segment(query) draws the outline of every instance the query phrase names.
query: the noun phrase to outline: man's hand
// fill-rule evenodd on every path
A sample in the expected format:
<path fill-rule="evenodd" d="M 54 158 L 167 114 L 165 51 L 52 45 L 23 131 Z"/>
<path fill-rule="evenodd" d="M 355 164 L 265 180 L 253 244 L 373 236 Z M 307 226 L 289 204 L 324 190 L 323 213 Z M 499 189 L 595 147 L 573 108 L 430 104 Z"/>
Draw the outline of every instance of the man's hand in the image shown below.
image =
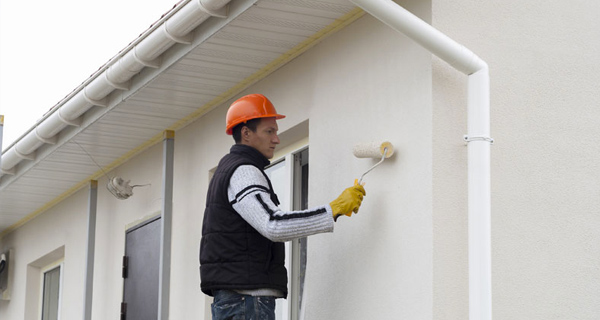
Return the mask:
<path fill-rule="evenodd" d="M 362 202 L 363 197 L 367 194 L 363 186 L 358 184 L 355 179 L 355 184 L 351 187 L 344 190 L 341 195 L 330 203 L 333 213 L 334 221 L 337 221 L 337 218 L 342 215 L 351 216 L 352 212 L 357 213 Z"/>

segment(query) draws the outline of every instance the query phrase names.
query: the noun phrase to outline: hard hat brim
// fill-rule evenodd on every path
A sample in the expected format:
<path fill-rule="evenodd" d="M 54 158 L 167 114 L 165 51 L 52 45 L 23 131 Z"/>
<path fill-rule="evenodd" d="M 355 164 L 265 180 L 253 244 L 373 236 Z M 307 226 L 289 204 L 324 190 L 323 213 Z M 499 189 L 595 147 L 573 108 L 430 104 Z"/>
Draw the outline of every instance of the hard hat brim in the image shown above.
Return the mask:
<path fill-rule="evenodd" d="M 228 135 L 232 135 L 233 128 L 240 124 L 245 123 L 250 120 L 262 118 L 275 118 L 275 120 L 279 120 L 284 118 L 286 117 L 285 115 L 277 114 L 269 114 L 265 115 L 256 116 L 240 118 L 239 117 L 238 121 L 231 123 L 226 129 L 226 134 Z"/>

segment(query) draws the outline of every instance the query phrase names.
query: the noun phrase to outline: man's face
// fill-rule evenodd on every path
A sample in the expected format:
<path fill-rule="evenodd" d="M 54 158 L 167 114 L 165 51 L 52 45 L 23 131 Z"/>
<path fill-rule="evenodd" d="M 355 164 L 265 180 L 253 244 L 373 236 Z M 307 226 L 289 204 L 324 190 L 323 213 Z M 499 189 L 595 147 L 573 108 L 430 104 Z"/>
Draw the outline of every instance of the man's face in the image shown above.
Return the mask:
<path fill-rule="evenodd" d="M 274 155 L 276 145 L 280 143 L 280 141 L 277 134 L 278 128 L 275 118 L 262 118 L 259 124 L 258 124 L 256 132 L 254 132 L 245 126 L 242 132 L 243 137 L 242 138 L 245 144 L 253 147 L 263 154 L 267 159 L 271 159 Z"/>

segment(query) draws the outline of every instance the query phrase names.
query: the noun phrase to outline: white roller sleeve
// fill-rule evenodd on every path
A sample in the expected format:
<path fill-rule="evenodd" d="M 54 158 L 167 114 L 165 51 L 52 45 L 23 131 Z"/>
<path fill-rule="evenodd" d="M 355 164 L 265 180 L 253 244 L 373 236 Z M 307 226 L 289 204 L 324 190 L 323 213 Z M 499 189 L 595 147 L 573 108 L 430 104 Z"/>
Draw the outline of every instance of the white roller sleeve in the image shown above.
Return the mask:
<path fill-rule="evenodd" d="M 386 142 L 377 142 L 363 143 L 355 145 L 353 149 L 353 153 L 355 157 L 360 158 L 375 158 L 380 159 L 384 154 L 385 147 L 388 149 L 385 158 L 391 157 L 394 152 L 393 146 L 390 142 L 384 141 Z"/>

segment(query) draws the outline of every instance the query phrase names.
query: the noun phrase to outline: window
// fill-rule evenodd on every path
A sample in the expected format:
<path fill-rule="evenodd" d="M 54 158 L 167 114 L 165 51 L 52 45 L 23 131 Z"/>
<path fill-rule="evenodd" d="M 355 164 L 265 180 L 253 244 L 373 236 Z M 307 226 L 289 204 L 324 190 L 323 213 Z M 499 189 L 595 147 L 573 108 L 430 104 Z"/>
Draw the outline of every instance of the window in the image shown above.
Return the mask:
<path fill-rule="evenodd" d="M 279 207 L 283 210 L 302 210 L 308 208 L 308 148 L 305 148 L 292 152 L 277 160 L 265 170 L 271 181 L 274 189 L 281 203 Z M 299 320 L 302 309 L 302 300 L 304 285 L 304 279 L 306 266 L 307 238 L 301 238 L 286 243 L 286 266 L 288 270 L 289 286 L 289 295 L 288 300 L 278 299 L 276 309 L 276 318 L 279 320 Z"/>
<path fill-rule="evenodd" d="M 26 278 L 26 285 L 25 306 L 24 319 L 52 320 L 60 318 L 61 311 L 62 281 L 64 274 L 64 259 L 65 247 L 61 246 L 31 262 L 27 265 Z"/>
<path fill-rule="evenodd" d="M 43 282 L 42 305 L 42 320 L 57 320 L 59 313 L 60 285 L 61 271 L 61 267 L 60 265 L 43 273 Z"/>

